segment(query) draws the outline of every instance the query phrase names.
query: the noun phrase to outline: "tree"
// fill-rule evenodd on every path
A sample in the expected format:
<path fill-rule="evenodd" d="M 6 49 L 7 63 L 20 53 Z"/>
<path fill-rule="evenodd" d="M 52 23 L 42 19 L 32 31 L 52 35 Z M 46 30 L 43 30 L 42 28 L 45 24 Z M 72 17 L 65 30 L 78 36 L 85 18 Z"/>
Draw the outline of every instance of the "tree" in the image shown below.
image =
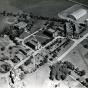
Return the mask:
<path fill-rule="evenodd" d="M 12 46 L 10 46 L 9 49 L 12 50 Z"/>
<path fill-rule="evenodd" d="M 87 81 L 85 82 L 88 82 L 88 78 L 84 79 Z"/>
<path fill-rule="evenodd" d="M 84 48 L 88 48 L 88 45 L 86 44 L 82 46 L 84 46 Z"/>
<path fill-rule="evenodd" d="M 4 51 L 5 49 L 5 47 L 3 45 L 1 48 L 1 51 Z"/>
<path fill-rule="evenodd" d="M 67 75 L 63 74 L 61 76 L 62 81 L 63 80 L 65 80 Z"/>
<path fill-rule="evenodd" d="M 56 75 L 55 79 L 56 77 L 56 80 L 60 80 L 60 75 L 58 75 L 60 74 Z"/>
<path fill-rule="evenodd" d="M 14 63 L 18 63 L 18 60 L 16 59 L 12 59 L 10 60 Z"/>
<path fill-rule="evenodd" d="M 56 76 L 52 74 L 52 71 L 50 71 L 50 77 L 48 77 L 52 80 L 54 80 L 55 77 Z"/>
<path fill-rule="evenodd" d="M 24 73 L 21 73 L 19 76 L 21 80 L 24 79 Z"/>
<path fill-rule="evenodd" d="M 7 64 L 2 64 L 1 66 L 6 72 L 10 70 L 11 66 Z"/>
<path fill-rule="evenodd" d="M 28 65 L 31 63 L 31 59 L 30 58 L 23 64 L 27 66 Z"/>
<path fill-rule="evenodd" d="M 28 74 L 30 72 L 26 70 L 25 69 L 24 74 Z"/>
<path fill-rule="evenodd" d="M 86 74 L 85 70 L 81 70 L 83 71 L 79 71 L 81 72 L 80 76 L 84 76 Z"/>
<path fill-rule="evenodd" d="M 19 67 L 21 70 L 22 71 L 24 71 L 24 67 L 22 65 Z"/>
<path fill-rule="evenodd" d="M 9 57 L 5 56 L 1 58 L 2 61 L 7 60 L 9 60 Z"/>
<path fill-rule="evenodd" d="M 11 35 L 8 37 L 12 40 L 16 39 L 15 38 L 15 36 Z"/>
<path fill-rule="evenodd" d="M 72 70 L 74 70 L 74 65 L 70 62 L 66 61 L 63 63 L 67 65 L 67 69 L 68 68 Z"/>
<path fill-rule="evenodd" d="M 79 72 L 79 68 L 75 68 L 75 73 L 78 73 Z"/>
<path fill-rule="evenodd" d="M 15 55 L 13 59 L 11 59 L 12 62 L 17 63 L 21 60 L 16 56 Z"/>

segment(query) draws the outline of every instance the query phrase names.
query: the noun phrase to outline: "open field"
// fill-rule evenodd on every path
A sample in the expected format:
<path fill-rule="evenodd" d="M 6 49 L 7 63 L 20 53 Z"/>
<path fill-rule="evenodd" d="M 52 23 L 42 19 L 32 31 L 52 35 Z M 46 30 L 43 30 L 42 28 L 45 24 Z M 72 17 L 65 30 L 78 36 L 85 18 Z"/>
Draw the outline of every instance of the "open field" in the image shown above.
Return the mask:
<path fill-rule="evenodd" d="M 81 70 L 85 70 L 86 71 L 86 75 L 84 75 L 85 78 L 88 77 L 88 58 L 87 60 L 84 56 L 88 51 L 88 49 L 86 49 L 81 45 L 83 44 L 80 44 L 70 52 L 62 61 L 68 61 L 72 63 L 75 67 L 77 67 Z"/>
<path fill-rule="evenodd" d="M 21 10 L 20 10 L 12 5 L 11 5 L 8 3 L 2 1 L 1 3 L 1 0 L 0 1 L 0 11 L 2 11 L 6 10 L 7 12 L 18 13 L 16 12 L 21 12 Z"/>
<path fill-rule="evenodd" d="M 0 1 L 0 12 L 4 11 L 5 9 L 7 13 L 8 12 L 17 13 L 22 11 L 17 8 L 9 4 L 2 2 L 1 1 L 1 0 Z M 6 17 L 5 16 L 1 16 L 0 14 L 0 31 L 2 31 L 5 26 L 9 26 L 8 25 L 5 21 L 6 21 Z"/>
<path fill-rule="evenodd" d="M 73 0 L 75 1 L 83 4 L 88 5 L 88 1 L 86 0 Z"/>
<path fill-rule="evenodd" d="M 59 18 L 58 15 L 59 12 L 61 12 L 66 9 L 74 5 L 76 3 L 71 2 L 68 0 L 4 0 L 2 4 L 2 0 L 1 0 L 0 7 L 0 11 L 6 10 L 8 12 L 12 12 L 14 13 L 24 11 L 28 13 L 32 12 L 35 15 L 40 15 L 52 17 L 56 17 Z M 45 83 L 47 80 L 50 81 L 49 78 L 49 74 L 50 70 L 49 67 L 49 63 L 46 63 L 46 64 L 37 69 L 37 71 L 31 74 L 27 74 L 23 80 L 21 80 L 25 83 L 26 87 L 24 88 L 42 88 L 46 85 Z M 87 60 L 84 56 L 88 51 L 88 50 L 83 47 L 82 44 L 79 44 L 76 48 L 71 51 L 62 61 L 66 61 L 73 62 L 71 63 L 75 65 L 74 66 L 79 68 L 81 70 L 85 70 L 86 72 L 85 78 L 88 77 L 88 58 Z M 25 48 L 24 47 L 20 45 L 20 47 L 18 46 L 12 48 L 12 50 L 8 49 L 8 46 L 4 53 L 10 58 L 8 59 L 12 59 L 15 55 L 23 58 L 20 58 L 20 61 L 25 59 L 27 56 L 23 54 L 20 50 L 21 49 L 25 50 Z M 57 56 L 54 60 L 55 60 L 61 56 L 64 53 L 72 46 L 74 42 L 72 40 L 70 43 L 69 42 L 65 48 L 65 45 L 63 43 L 66 41 L 63 39 L 61 44 L 63 45 L 55 45 L 52 50 L 51 49 L 52 53 L 51 54 L 55 52 L 56 52 Z M 44 20 L 40 20 L 36 21 L 35 19 L 32 29 L 31 28 L 30 32 L 25 32 L 19 37 L 22 39 L 26 38 L 28 36 L 38 30 L 36 29 L 42 28 L 43 25 L 45 21 Z M 39 39 L 41 41 L 39 42 L 44 41 L 45 38 L 43 37 L 49 38 L 49 37 L 43 34 L 41 30 L 41 32 L 37 32 L 35 35 L 35 38 Z M 71 88 L 82 88 L 78 83 L 76 87 L 73 87 L 73 83 L 75 84 L 76 83 L 74 79 L 73 79 L 68 76 L 68 78 L 64 81 L 69 80 L 70 86 L 72 86 Z M 4 21 L 6 17 L 4 17 L 0 16 L 0 31 L 4 29 L 3 28 L 5 25 Z M 33 68 L 34 64 L 34 59 L 32 59 L 32 61 L 31 65 L 25 66 L 26 70 L 30 71 Z M 9 45 L 10 41 L 11 40 L 7 39 L 9 41 L 6 43 L 5 43 L 1 41 L 2 39 L 0 38 L 0 49 L 2 45 L 6 47 L 7 46 Z M 40 56 L 40 58 L 35 57 L 35 63 L 38 65 L 41 61 L 39 60 L 43 60 L 43 57 Z M 46 51 L 44 53 L 50 57 L 55 58 L 51 55 L 49 54 L 48 50 L 44 49 L 41 49 L 40 52 Z M 25 43 L 33 37 L 34 36 L 29 37 L 23 42 Z M 59 48 L 62 50 L 54 51 L 53 49 L 56 49 L 54 48 Z M 30 51 L 26 51 L 27 54 Z M 84 0 L 84 2 L 86 1 L 88 0 Z M 82 1 L 80 0 L 79 0 L 80 2 Z M 2 53 L 1 51 L 0 54 Z M 14 64 L 15 65 L 18 63 Z M 1 79 L 0 82 L 1 84 Z M 1 87 L 4 88 L 6 87 Z M 67 84 L 68 86 L 68 83 Z"/>
<path fill-rule="evenodd" d="M 2 16 L 0 16 L 0 32 L 4 29 L 2 28 L 6 28 L 4 27 L 8 25 L 4 22 L 4 21 L 6 17 Z"/>
<path fill-rule="evenodd" d="M 30 75 L 30 74 L 26 76 L 23 80 L 26 85 L 26 88 L 43 88 L 43 85 L 45 81 L 46 81 L 49 76 L 49 68 L 48 64 L 45 64 L 45 65 L 39 68 L 35 73 Z M 31 79 L 31 80 L 30 81 L 30 79 Z"/>
<path fill-rule="evenodd" d="M 66 0 L 18 0 L 20 1 L 16 0 L 11 1 L 13 0 L 9 0 L 9 3 L 14 6 L 29 13 L 31 12 L 35 14 L 36 15 L 51 16 L 53 16 L 66 9 L 75 4 Z"/>

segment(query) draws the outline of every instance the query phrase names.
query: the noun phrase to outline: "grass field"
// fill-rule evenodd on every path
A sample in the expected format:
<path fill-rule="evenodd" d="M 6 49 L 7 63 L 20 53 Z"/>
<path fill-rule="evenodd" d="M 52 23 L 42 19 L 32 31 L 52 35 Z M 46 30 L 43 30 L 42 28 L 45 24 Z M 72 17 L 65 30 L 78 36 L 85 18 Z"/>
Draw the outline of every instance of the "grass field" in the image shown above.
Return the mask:
<path fill-rule="evenodd" d="M 46 64 L 44 65 L 37 70 L 34 74 L 30 74 L 26 76 L 23 80 L 26 85 L 26 88 L 43 88 L 43 86 L 46 81 L 49 77 L 49 72 L 50 70 L 48 64 Z M 31 79 L 31 80 L 30 81 L 30 79 Z"/>
<path fill-rule="evenodd" d="M 1 0 L 0 1 L 0 12 L 1 12 L 5 10 L 6 12 L 10 12 L 15 13 L 20 12 L 22 11 L 17 8 L 9 4 L 2 2 L 1 1 Z M 1 16 L 0 14 L 0 31 L 2 31 L 4 27 L 8 25 L 9 24 L 5 23 L 6 17 L 5 16 Z"/>
<path fill-rule="evenodd" d="M 14 6 L 29 13 L 31 12 L 35 14 L 36 15 L 51 16 L 53 16 L 66 9 L 75 4 L 71 2 L 70 2 L 67 0 L 18 0 L 20 1 L 16 0 L 11 1 L 13 0 L 9 0 L 9 3 Z"/>
<path fill-rule="evenodd" d="M 83 44 L 80 44 L 70 52 L 62 61 L 68 61 L 72 63 L 73 63 L 74 66 L 79 68 L 81 70 L 85 70 L 86 71 L 86 75 L 84 76 L 85 78 L 88 77 L 88 58 L 87 60 L 84 56 L 88 51 L 88 49 L 86 49 L 81 45 Z M 75 53 L 74 54 L 74 52 L 75 52 Z"/>

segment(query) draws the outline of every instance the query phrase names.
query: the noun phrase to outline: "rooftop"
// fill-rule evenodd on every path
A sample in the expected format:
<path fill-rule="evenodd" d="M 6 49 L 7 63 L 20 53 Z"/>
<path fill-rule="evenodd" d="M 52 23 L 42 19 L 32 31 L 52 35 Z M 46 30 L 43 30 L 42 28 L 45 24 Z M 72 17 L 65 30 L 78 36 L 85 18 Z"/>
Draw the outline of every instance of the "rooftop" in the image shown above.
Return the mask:
<path fill-rule="evenodd" d="M 52 32 L 52 33 L 56 31 L 53 29 L 48 29 L 48 31 Z"/>
<path fill-rule="evenodd" d="M 14 25 L 20 29 L 23 28 L 27 26 L 27 23 L 23 22 L 20 22 Z"/>
<path fill-rule="evenodd" d="M 30 43 L 36 46 L 38 43 L 38 41 L 36 39 L 32 38 L 29 40 Z"/>

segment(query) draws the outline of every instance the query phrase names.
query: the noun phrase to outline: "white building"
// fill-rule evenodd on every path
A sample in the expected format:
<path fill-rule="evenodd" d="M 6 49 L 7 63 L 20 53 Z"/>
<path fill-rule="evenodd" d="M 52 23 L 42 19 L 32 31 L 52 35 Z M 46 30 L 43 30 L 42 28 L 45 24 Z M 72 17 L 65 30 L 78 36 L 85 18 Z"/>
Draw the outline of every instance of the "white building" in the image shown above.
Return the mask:
<path fill-rule="evenodd" d="M 45 30 L 43 33 L 48 36 L 51 37 L 57 37 L 58 35 L 58 30 L 55 30 L 50 28 L 50 29 Z"/>
<path fill-rule="evenodd" d="M 20 22 L 14 25 L 14 27 L 16 27 L 18 29 L 25 28 L 27 25 L 28 24 L 24 22 Z"/>
<path fill-rule="evenodd" d="M 79 19 L 87 14 L 87 11 L 84 9 L 79 9 L 69 15 L 66 17 L 68 17 L 74 20 L 78 20 Z"/>
<path fill-rule="evenodd" d="M 70 23 L 66 22 L 66 30 L 67 32 L 71 32 L 71 30 Z"/>

